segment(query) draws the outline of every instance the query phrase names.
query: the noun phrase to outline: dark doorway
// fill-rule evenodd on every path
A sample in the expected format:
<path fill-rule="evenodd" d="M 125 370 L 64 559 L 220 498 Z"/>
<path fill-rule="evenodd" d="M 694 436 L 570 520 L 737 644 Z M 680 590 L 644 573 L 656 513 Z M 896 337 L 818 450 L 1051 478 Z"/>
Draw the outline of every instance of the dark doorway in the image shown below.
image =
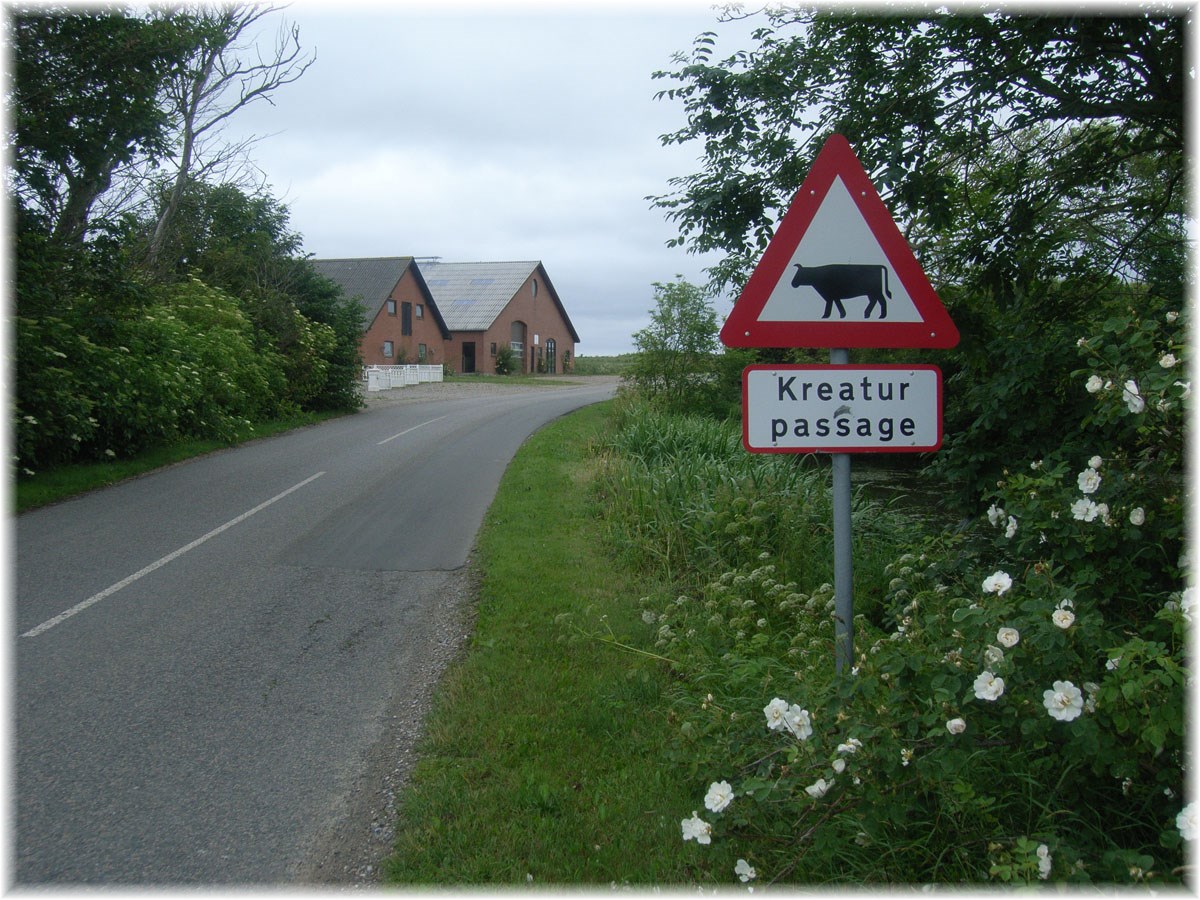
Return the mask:
<path fill-rule="evenodd" d="M 556 374 L 557 370 L 556 355 L 556 343 L 555 339 L 551 338 L 546 341 L 546 371 L 550 374 Z"/>
<path fill-rule="evenodd" d="M 462 346 L 462 374 L 471 374 L 476 372 L 475 349 L 476 346 L 474 342 L 464 342 Z"/>

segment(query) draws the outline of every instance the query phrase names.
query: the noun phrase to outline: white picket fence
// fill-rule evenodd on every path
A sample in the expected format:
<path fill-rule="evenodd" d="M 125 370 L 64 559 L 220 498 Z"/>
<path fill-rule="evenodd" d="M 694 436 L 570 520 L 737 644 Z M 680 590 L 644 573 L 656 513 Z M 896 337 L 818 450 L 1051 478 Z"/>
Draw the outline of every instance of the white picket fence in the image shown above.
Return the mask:
<path fill-rule="evenodd" d="M 363 376 L 367 391 L 378 391 L 424 383 L 443 382 L 443 365 L 374 365 L 364 367 Z"/>

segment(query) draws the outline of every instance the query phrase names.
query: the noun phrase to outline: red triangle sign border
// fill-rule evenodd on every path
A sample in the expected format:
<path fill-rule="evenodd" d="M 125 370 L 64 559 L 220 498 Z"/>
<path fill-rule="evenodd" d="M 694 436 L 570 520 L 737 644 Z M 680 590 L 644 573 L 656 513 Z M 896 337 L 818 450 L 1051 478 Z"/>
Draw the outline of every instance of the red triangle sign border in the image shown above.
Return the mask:
<path fill-rule="evenodd" d="M 959 333 L 845 136 L 834 134 L 827 139 L 720 332 L 720 340 L 729 347 L 890 348 L 950 348 L 958 343 Z M 853 320 L 833 319 L 826 321 L 778 321 L 759 318 L 771 294 L 787 275 L 788 264 L 839 176 L 863 219 L 920 316 L 922 321 Z"/>

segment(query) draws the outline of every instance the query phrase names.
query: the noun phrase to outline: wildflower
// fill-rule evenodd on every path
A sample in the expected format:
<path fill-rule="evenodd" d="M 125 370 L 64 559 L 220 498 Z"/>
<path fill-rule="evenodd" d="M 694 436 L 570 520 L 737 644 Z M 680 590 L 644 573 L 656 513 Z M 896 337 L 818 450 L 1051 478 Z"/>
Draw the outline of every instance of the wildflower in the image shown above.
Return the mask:
<path fill-rule="evenodd" d="M 815 783 L 805 788 L 806 792 L 815 799 L 821 799 L 834 784 L 834 780 L 827 781 L 823 778 L 819 778 Z"/>
<path fill-rule="evenodd" d="M 1059 721 L 1071 721 L 1080 716 L 1083 709 L 1083 699 L 1081 691 L 1069 681 L 1054 681 L 1052 688 L 1043 692 L 1043 704 L 1051 716 Z"/>
<path fill-rule="evenodd" d="M 812 735 L 813 731 L 809 712 L 793 704 L 784 715 L 784 724 L 798 740 L 805 740 Z"/>
<path fill-rule="evenodd" d="M 950 734 L 955 735 L 963 733 L 965 731 L 966 725 L 964 718 L 954 718 L 946 722 L 946 727 Z"/>
<path fill-rule="evenodd" d="M 1017 645 L 1020 639 L 1020 635 L 1017 629 L 1009 627 L 1001 627 L 997 633 L 997 641 L 1006 648 L 1011 648 Z"/>
<path fill-rule="evenodd" d="M 1141 526 L 1145 521 L 1145 510 L 1141 507 L 1136 507 L 1130 511 L 1129 518 L 1130 523 L 1135 526 Z"/>
<path fill-rule="evenodd" d="M 1167 322 L 1172 324 L 1178 320 L 1179 316 L 1179 312 L 1175 311 L 1170 311 L 1165 314 L 1165 318 Z"/>
<path fill-rule="evenodd" d="M 788 712 L 788 706 L 787 702 L 779 698 L 774 698 L 763 710 L 767 720 L 767 726 L 769 730 L 776 731 L 782 730 L 787 727 L 785 717 Z"/>
<path fill-rule="evenodd" d="M 711 843 L 712 828 L 710 824 L 700 819 L 693 810 L 692 818 L 681 820 L 682 839 L 686 841 L 695 839 L 697 843 L 706 845 Z"/>
<path fill-rule="evenodd" d="M 1185 588 L 1181 594 L 1180 607 L 1185 621 L 1192 622 L 1192 613 L 1195 605 L 1196 595 L 1196 588 L 1192 587 Z"/>
<path fill-rule="evenodd" d="M 974 694 L 977 699 L 992 701 L 996 700 L 1004 693 L 1004 680 L 989 671 L 983 671 L 974 681 Z"/>
<path fill-rule="evenodd" d="M 852 737 L 846 742 L 839 744 L 836 749 L 839 754 L 854 754 L 862 745 L 860 740 Z"/>
<path fill-rule="evenodd" d="M 1167 369 L 1173 368 L 1177 363 L 1176 357 L 1171 353 L 1167 353 L 1162 356 L 1159 361 L 1159 364 L 1162 368 Z"/>
<path fill-rule="evenodd" d="M 1190 399 L 1190 381 L 1176 381 L 1173 385 L 1182 389 L 1181 399 L 1186 400 Z"/>
<path fill-rule="evenodd" d="M 913 751 L 909 748 L 901 748 L 901 756 L 902 766 L 907 767 L 913 758 Z"/>
<path fill-rule="evenodd" d="M 1035 460 L 1030 463 L 1031 470 L 1038 470 L 1042 468 L 1043 462 L 1042 460 Z"/>
<path fill-rule="evenodd" d="M 1005 533 L 1006 538 L 1011 539 L 1016 533 L 1018 529 L 1018 523 L 1014 516 L 1008 516 L 1007 525 Z"/>
<path fill-rule="evenodd" d="M 1036 853 L 1038 858 L 1039 878 L 1043 880 L 1048 878 L 1052 870 L 1052 859 L 1047 845 L 1043 843 L 1038 846 Z"/>
<path fill-rule="evenodd" d="M 1115 671 L 1118 667 L 1120 663 L 1122 657 L 1118 656 L 1111 659 L 1106 662 L 1106 669 L 1109 671 Z"/>
<path fill-rule="evenodd" d="M 1098 470 L 1102 467 L 1103 459 L 1098 454 L 1090 458 L 1088 465 L 1091 469 Z"/>
<path fill-rule="evenodd" d="M 657 620 L 656 614 L 650 610 L 644 610 L 642 613 L 642 620 L 647 624 L 655 624 Z"/>
<path fill-rule="evenodd" d="M 704 806 L 712 812 L 720 812 L 727 808 L 735 796 L 728 781 L 712 782 L 704 799 Z"/>
<path fill-rule="evenodd" d="M 1184 840 L 1191 841 L 1200 837 L 1200 811 L 1196 807 L 1196 802 L 1186 804 L 1176 818 L 1176 826 Z"/>
<path fill-rule="evenodd" d="M 1004 660 L 1004 653 L 1002 649 L 995 646 L 989 645 L 984 652 L 984 661 L 990 665 L 995 666 Z"/>
<path fill-rule="evenodd" d="M 1104 386 L 1104 381 L 1100 376 L 1093 374 L 1088 379 L 1085 386 L 1087 391 L 1092 394 L 1098 393 Z"/>
<path fill-rule="evenodd" d="M 1137 414 L 1143 412 L 1145 408 L 1145 401 L 1140 395 L 1137 384 L 1135 380 L 1130 379 L 1125 382 L 1123 388 L 1122 398 L 1131 413 Z"/>
<path fill-rule="evenodd" d="M 1065 630 L 1071 627 L 1075 620 L 1075 615 L 1071 610 L 1063 608 L 1058 608 L 1052 614 L 1052 622 L 1059 628 Z"/>
<path fill-rule="evenodd" d="M 1100 486 L 1102 479 L 1096 469 L 1090 466 L 1079 474 L 1077 479 L 1077 483 L 1080 490 L 1085 495 L 1094 493 Z"/>
<path fill-rule="evenodd" d="M 739 878 L 741 882 L 745 883 L 756 878 L 756 871 L 753 867 L 749 865 L 745 859 L 738 859 L 735 865 L 735 873 Z"/>
<path fill-rule="evenodd" d="M 1000 596 L 1012 587 L 1012 579 L 1008 574 L 1002 571 L 997 571 L 985 579 L 981 587 L 985 593 L 994 593 Z"/>
<path fill-rule="evenodd" d="M 988 507 L 987 516 L 990 524 L 994 526 L 999 524 L 1004 520 L 1005 510 L 994 503 Z"/>
<path fill-rule="evenodd" d="M 1097 516 L 1099 512 L 1096 502 L 1084 498 L 1080 498 L 1074 502 L 1070 508 L 1073 518 L 1078 521 L 1092 522 Z"/>
<path fill-rule="evenodd" d="M 846 761 L 840 757 L 832 761 L 831 765 L 836 774 L 842 774 L 846 767 Z"/>

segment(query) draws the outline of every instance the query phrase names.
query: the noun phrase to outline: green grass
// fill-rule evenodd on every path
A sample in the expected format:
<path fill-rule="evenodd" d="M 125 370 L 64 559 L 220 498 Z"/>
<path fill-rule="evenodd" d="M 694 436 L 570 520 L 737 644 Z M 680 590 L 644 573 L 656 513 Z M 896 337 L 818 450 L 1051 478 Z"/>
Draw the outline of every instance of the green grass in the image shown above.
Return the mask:
<path fill-rule="evenodd" d="M 662 751 L 674 732 L 662 701 L 671 674 L 664 664 L 579 634 L 571 625 L 608 627 L 618 638 L 649 631 L 640 618 L 639 597 L 649 589 L 607 557 L 588 493 L 593 463 L 586 446 L 607 427 L 608 403 L 587 407 L 542 429 L 522 447 L 504 478 L 480 535 L 477 559 L 482 581 L 475 633 L 467 652 L 447 672 L 419 750 L 421 758 L 401 799 L 395 854 L 385 865 L 385 877 L 394 884 L 489 885 L 576 885 L 712 883 L 711 865 L 733 871 L 725 849 L 682 843 L 679 822 L 696 808 L 695 785 L 663 761 Z"/>
<path fill-rule="evenodd" d="M 56 502 L 167 466 L 251 440 L 272 436 L 296 428 L 313 424 L 345 414 L 341 412 L 303 413 L 293 417 L 255 425 L 248 435 L 237 441 L 193 440 L 147 450 L 131 458 L 99 462 L 75 464 L 38 472 L 34 475 L 17 479 L 12 497 L 18 513 Z"/>
<path fill-rule="evenodd" d="M 580 375 L 624 375 L 629 369 L 639 354 L 631 353 L 612 356 L 576 356 L 573 366 L 573 373 Z"/>

